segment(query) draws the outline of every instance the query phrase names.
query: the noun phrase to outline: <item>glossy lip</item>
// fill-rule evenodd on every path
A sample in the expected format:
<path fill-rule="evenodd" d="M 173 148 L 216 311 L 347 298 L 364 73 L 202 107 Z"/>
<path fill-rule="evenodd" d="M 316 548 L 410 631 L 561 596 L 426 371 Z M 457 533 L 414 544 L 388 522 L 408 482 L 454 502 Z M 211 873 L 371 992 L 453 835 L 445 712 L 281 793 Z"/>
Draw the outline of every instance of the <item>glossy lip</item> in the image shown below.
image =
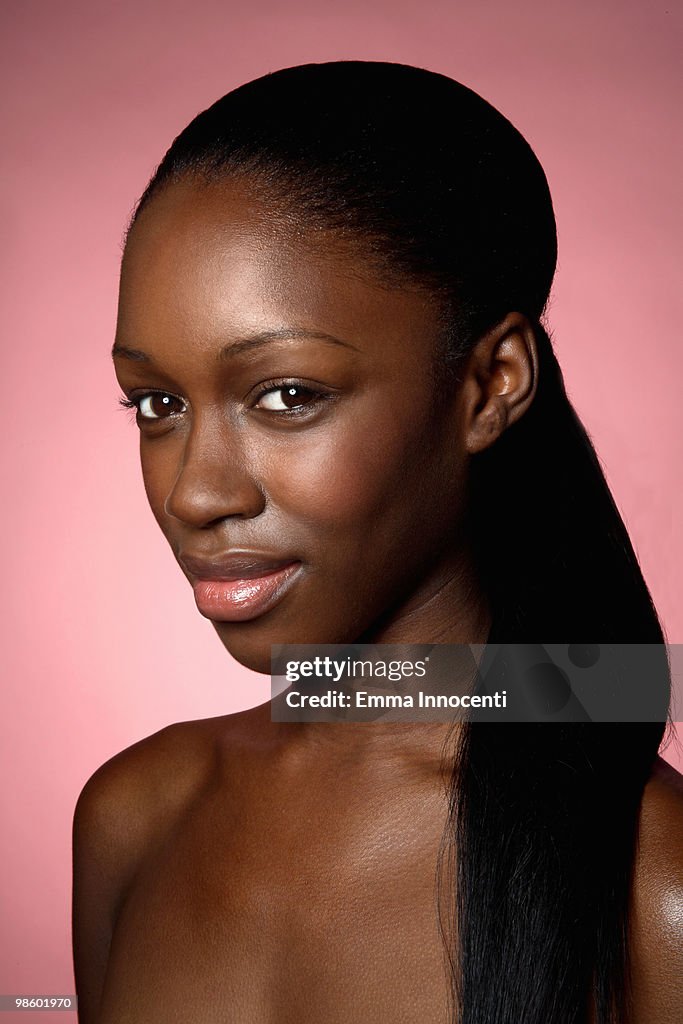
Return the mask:
<path fill-rule="evenodd" d="M 298 577 L 302 564 L 300 560 L 278 558 L 262 552 L 233 551 L 208 559 L 187 555 L 178 556 L 178 560 L 190 576 L 198 609 L 201 614 L 213 621 L 235 622 L 251 620 L 269 611 L 280 602 Z"/>
<path fill-rule="evenodd" d="M 195 556 L 187 554 L 178 554 L 178 561 L 195 580 L 220 580 L 229 581 L 243 579 L 255 579 L 265 576 L 299 560 L 291 557 L 278 557 L 270 553 L 242 550 L 237 550 L 209 557 Z"/>

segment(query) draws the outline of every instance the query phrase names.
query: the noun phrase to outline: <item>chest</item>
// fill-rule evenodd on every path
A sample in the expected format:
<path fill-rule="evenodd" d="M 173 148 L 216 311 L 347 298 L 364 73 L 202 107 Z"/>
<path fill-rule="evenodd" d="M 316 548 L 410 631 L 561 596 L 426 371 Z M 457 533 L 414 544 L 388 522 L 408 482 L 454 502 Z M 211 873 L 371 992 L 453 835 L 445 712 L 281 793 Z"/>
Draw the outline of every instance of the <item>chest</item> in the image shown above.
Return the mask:
<path fill-rule="evenodd" d="M 348 794 L 252 792 L 249 799 L 231 800 L 220 787 L 205 793 L 169 831 L 163 842 L 147 855 L 121 906 L 112 939 L 100 1024 L 194 1020 L 206 1024 L 222 1021 L 276 1022 L 365 1021 L 446 1022 L 448 990 L 443 944 L 439 933 L 435 886 L 439 845 L 443 829 L 444 807 L 435 793 L 422 790 L 396 802 L 383 793 Z"/>

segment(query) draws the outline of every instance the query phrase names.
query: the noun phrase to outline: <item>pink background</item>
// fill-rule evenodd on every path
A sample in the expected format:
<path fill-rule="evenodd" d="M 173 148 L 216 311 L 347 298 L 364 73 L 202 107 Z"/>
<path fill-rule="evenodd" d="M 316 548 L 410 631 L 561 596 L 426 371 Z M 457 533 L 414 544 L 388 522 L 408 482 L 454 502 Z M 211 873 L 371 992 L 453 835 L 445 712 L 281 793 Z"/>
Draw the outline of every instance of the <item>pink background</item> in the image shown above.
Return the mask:
<path fill-rule="evenodd" d="M 120 238 L 134 201 L 170 140 L 198 110 L 242 82 L 276 68 L 309 61 L 349 58 L 398 60 L 442 71 L 470 85 L 510 116 L 536 149 L 551 182 L 559 226 L 560 260 L 550 317 L 570 393 L 596 443 L 671 641 L 683 643 L 683 610 L 677 573 L 681 570 L 680 495 L 683 458 L 679 408 L 683 361 L 680 273 L 680 84 L 674 63 L 680 47 L 681 5 L 610 2 L 406 0 L 282 0 L 84 3 L 26 0 L 4 4 L 3 249 L 2 542 L 7 595 L 2 616 L 2 927 L 0 992 L 73 992 L 69 930 L 71 817 L 77 794 L 90 773 L 113 753 L 172 721 L 225 713 L 268 699 L 268 680 L 235 666 L 203 619 L 146 506 L 137 460 L 137 432 L 116 404 L 117 391 L 109 359 L 114 323 Z"/>

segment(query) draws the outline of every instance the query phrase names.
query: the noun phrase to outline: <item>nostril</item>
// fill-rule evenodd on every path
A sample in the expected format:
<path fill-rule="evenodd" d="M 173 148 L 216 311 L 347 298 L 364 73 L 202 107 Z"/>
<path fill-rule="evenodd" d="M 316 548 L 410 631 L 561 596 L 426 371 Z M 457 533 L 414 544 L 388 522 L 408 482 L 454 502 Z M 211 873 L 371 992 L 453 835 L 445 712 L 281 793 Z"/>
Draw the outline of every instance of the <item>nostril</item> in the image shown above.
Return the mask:
<path fill-rule="evenodd" d="M 243 476 L 229 486 L 226 481 L 191 478 L 183 471 L 164 503 L 164 514 L 194 528 L 204 528 L 230 517 L 253 518 L 263 511 L 266 503 L 264 490 L 254 481 Z"/>

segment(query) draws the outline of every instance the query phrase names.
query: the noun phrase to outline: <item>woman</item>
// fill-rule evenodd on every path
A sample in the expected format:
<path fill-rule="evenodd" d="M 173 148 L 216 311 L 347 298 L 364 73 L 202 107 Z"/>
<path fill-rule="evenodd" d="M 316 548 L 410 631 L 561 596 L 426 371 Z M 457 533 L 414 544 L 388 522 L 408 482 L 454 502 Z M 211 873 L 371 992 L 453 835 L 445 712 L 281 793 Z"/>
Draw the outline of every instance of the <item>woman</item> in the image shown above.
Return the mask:
<path fill-rule="evenodd" d="M 269 673 L 271 644 L 360 642 L 441 644 L 588 639 L 663 644 L 663 632 L 597 457 L 567 398 L 549 338 L 540 323 L 557 262 L 555 223 L 545 175 L 528 145 L 507 120 L 473 92 L 443 76 L 405 65 L 352 61 L 288 68 L 239 87 L 195 119 L 174 142 L 137 206 L 125 247 L 114 361 L 125 404 L 137 411 L 144 482 L 152 510 L 194 592 L 230 654 L 248 668 Z M 683 1002 L 683 791 L 681 777 L 657 757 L 664 723 L 457 725 L 275 723 L 266 705 L 236 715 L 174 725 L 124 751 L 97 771 L 80 796 L 74 823 L 74 954 L 81 1024 L 147 1021 L 447 1021 L 523 1024 L 664 1024 L 679 1019 Z"/>

